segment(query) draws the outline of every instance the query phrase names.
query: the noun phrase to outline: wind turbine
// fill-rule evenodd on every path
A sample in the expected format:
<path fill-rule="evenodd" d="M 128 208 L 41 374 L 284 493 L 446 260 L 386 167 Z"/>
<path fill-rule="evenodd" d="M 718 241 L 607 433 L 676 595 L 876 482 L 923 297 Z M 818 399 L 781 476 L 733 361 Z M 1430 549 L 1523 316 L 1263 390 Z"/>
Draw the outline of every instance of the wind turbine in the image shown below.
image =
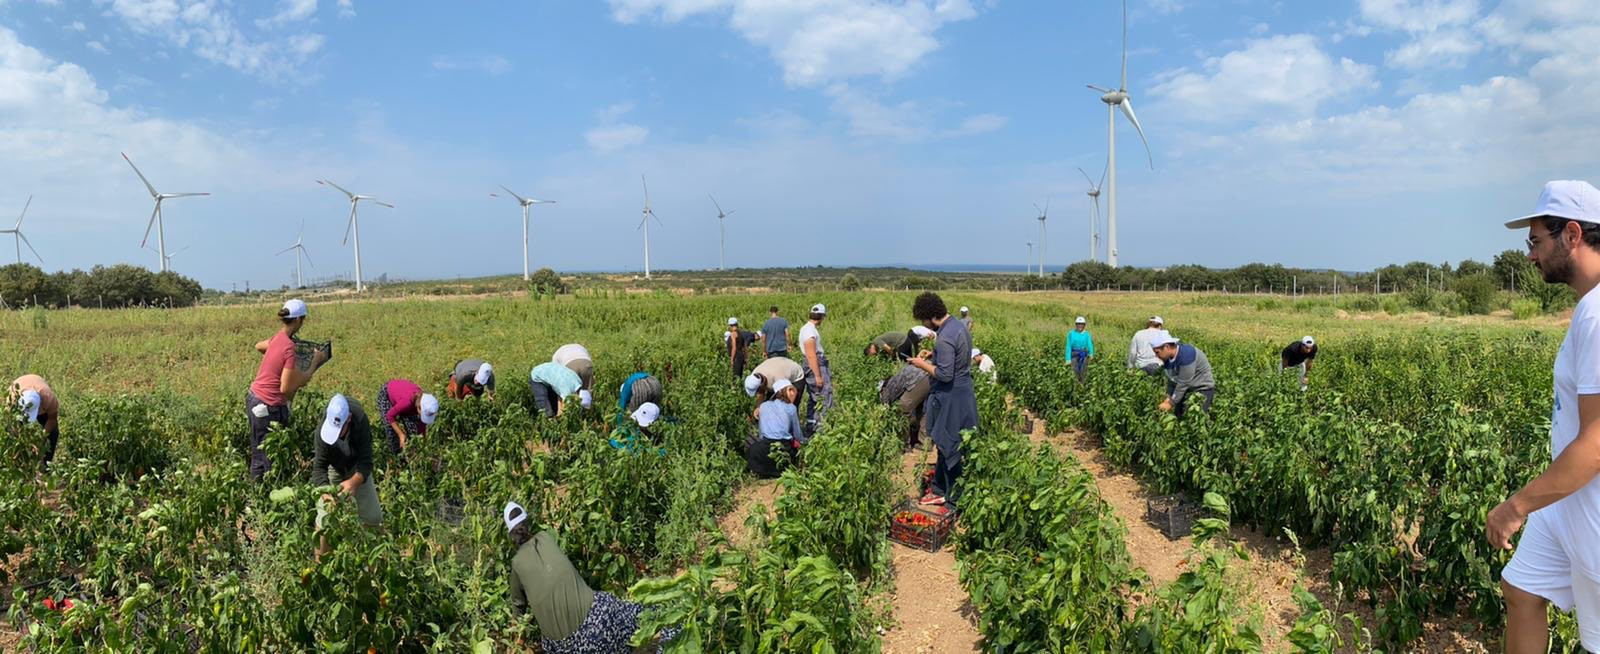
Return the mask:
<path fill-rule="evenodd" d="M 1025 262 L 1026 265 L 1025 270 L 1025 275 L 1031 275 L 1033 271 L 1032 268 L 1032 262 L 1033 256 L 1032 252 L 1033 246 L 1033 242 L 1027 242 L 1029 252 L 1027 260 Z"/>
<path fill-rule="evenodd" d="M 1127 13 L 1126 0 L 1123 0 L 1122 15 L 1123 21 L 1122 66 L 1120 83 L 1116 91 L 1088 85 L 1090 89 L 1101 92 L 1101 99 L 1108 107 L 1108 156 L 1107 160 L 1108 202 L 1108 253 L 1107 262 L 1114 267 L 1118 266 L 1117 224 L 1116 159 L 1116 126 L 1115 114 L 1118 107 L 1135 128 L 1145 146 L 1150 166 L 1153 171 L 1153 157 L 1131 104 L 1131 99 L 1127 89 Z"/>
<path fill-rule="evenodd" d="M 29 248 L 40 262 L 41 266 L 43 265 L 42 259 L 31 244 L 20 230 L 21 223 L 31 203 L 32 196 L 30 195 L 15 225 L 12 229 L 4 230 L 0 230 L 0 234 L 4 234 L 8 233 L 13 235 L 16 247 L 17 261 L 18 264 L 22 263 L 22 258 L 20 252 L 20 248 L 23 243 L 27 244 Z"/>
<path fill-rule="evenodd" d="M 1093 204 L 1090 233 L 1091 237 L 1091 254 L 1090 261 L 1097 261 L 1098 257 L 1100 236 L 1098 231 L 1099 217 L 1099 206 L 1098 201 L 1104 181 L 1104 172 L 1100 185 L 1096 184 L 1081 167 L 1077 168 L 1089 183 L 1089 189 L 1087 193 Z"/>
<path fill-rule="evenodd" d="M 156 252 L 160 258 L 164 271 L 170 268 L 170 259 L 174 257 L 178 254 L 186 250 L 192 246 L 186 246 L 176 251 L 164 253 L 153 248 L 145 247 L 145 249 L 150 249 Z"/>
<path fill-rule="evenodd" d="M 1039 244 L 1038 277 L 1044 278 L 1044 260 L 1047 240 L 1045 222 L 1046 222 L 1049 203 L 1048 197 L 1047 202 L 1044 208 L 1040 208 L 1035 202 L 1033 205 L 1040 213 L 1038 217 L 1040 231 Z"/>
<path fill-rule="evenodd" d="M 359 244 L 359 228 L 357 214 L 357 206 L 360 200 L 368 200 L 378 205 L 393 209 L 394 205 L 380 201 L 372 196 L 355 194 L 327 180 L 316 180 L 319 184 L 331 187 L 343 193 L 349 198 L 351 206 L 351 212 L 344 239 L 341 243 L 349 242 L 353 232 L 355 234 L 354 247 L 356 282 L 356 292 L 364 290 L 361 267 L 361 260 Z"/>
<path fill-rule="evenodd" d="M 716 201 L 714 196 L 708 195 L 718 209 L 719 229 L 719 271 L 724 270 L 725 264 L 725 218 L 737 211 L 732 211 L 724 212 Z"/>
<path fill-rule="evenodd" d="M 296 288 L 304 288 L 302 273 L 301 260 L 302 254 L 307 261 L 311 261 L 308 253 L 303 246 L 303 240 L 304 220 L 295 244 L 276 253 L 275 257 L 294 250 L 296 254 Z M 314 268 L 314 261 L 312 265 Z"/>
<path fill-rule="evenodd" d="M 659 218 L 657 218 L 650 207 L 648 191 L 648 187 L 643 175 L 641 175 L 641 182 L 644 188 L 645 202 L 642 212 L 642 217 L 639 225 L 636 230 L 642 228 L 644 232 L 644 253 L 645 279 L 651 279 L 651 272 L 649 256 L 649 222 L 653 217 L 659 225 L 660 223 Z"/>
<path fill-rule="evenodd" d="M 172 198 L 194 196 L 209 196 L 209 192 L 173 193 L 160 193 L 155 188 L 143 175 L 126 154 L 122 153 L 124 158 L 134 170 L 144 184 L 155 201 L 154 209 L 145 234 L 141 242 L 141 248 L 145 247 L 152 227 L 156 229 L 158 237 L 157 251 L 161 256 L 161 272 L 167 271 L 167 252 L 164 242 L 164 223 L 161 210 L 163 200 Z"/>
<path fill-rule="evenodd" d="M 531 207 L 538 204 L 555 204 L 556 201 L 525 198 L 519 195 L 502 185 L 501 187 L 517 201 L 522 208 L 523 218 L 523 247 L 524 281 L 531 281 L 529 272 L 528 253 L 529 213 Z M 490 193 L 490 197 L 501 197 L 497 194 Z"/>

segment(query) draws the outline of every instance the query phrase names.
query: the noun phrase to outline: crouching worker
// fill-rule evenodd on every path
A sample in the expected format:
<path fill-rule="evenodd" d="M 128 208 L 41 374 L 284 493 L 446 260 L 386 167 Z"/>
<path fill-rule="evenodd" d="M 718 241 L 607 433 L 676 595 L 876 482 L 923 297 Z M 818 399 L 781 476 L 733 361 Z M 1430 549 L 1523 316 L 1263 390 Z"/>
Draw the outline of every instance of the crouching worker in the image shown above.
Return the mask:
<path fill-rule="evenodd" d="M 47 432 L 47 439 L 42 456 L 43 465 L 47 466 L 51 463 L 59 441 L 59 424 L 60 404 L 58 398 L 43 377 L 35 374 L 28 374 L 20 377 L 12 382 L 9 393 L 10 401 L 20 407 L 26 420 L 40 425 Z"/>
<path fill-rule="evenodd" d="M 758 427 L 756 435 L 747 444 L 746 452 L 747 468 L 750 473 L 764 479 L 777 478 L 780 473 L 776 460 L 781 457 L 787 457 L 789 466 L 796 464 L 800 445 L 803 439 L 796 406 L 797 390 L 787 378 L 780 378 L 772 383 L 772 398 L 761 404 L 757 411 Z"/>
<path fill-rule="evenodd" d="M 904 436 L 904 445 L 907 450 L 917 447 L 927 435 L 924 420 L 924 405 L 931 388 L 931 379 L 928 374 L 919 368 L 908 363 L 904 365 L 892 376 L 883 382 L 879 389 L 879 402 L 895 406 L 906 421 L 906 428 Z"/>
<path fill-rule="evenodd" d="M 622 654 L 635 651 L 628 643 L 638 628 L 639 617 L 645 608 L 603 591 L 593 591 L 562 551 L 554 533 L 548 529 L 534 531 L 522 506 L 508 501 L 502 513 L 510 538 L 518 547 L 512 559 L 508 585 L 510 604 L 514 617 L 525 620 L 530 611 L 541 633 L 541 651 L 550 654 Z M 671 638 L 670 630 L 663 637 Z"/>
<path fill-rule="evenodd" d="M 560 417 L 564 415 L 567 398 L 579 393 L 582 387 L 582 380 L 578 373 L 563 365 L 552 361 L 539 364 L 530 371 L 530 386 L 537 411 L 545 417 Z"/>
<path fill-rule="evenodd" d="M 618 413 L 614 423 L 619 428 L 625 424 L 625 420 L 636 412 L 645 404 L 649 403 L 659 406 L 663 405 L 664 388 L 660 379 L 642 371 L 631 374 L 619 388 Z"/>
<path fill-rule="evenodd" d="M 495 378 L 492 366 L 487 362 L 476 359 L 466 359 L 457 363 L 447 383 L 447 396 L 453 399 L 460 400 L 470 397 L 478 397 L 489 400 L 494 398 Z"/>
<path fill-rule="evenodd" d="M 330 399 L 315 447 L 311 471 L 311 483 L 315 486 L 338 485 L 338 495 L 324 495 L 318 506 L 316 526 L 320 530 L 330 506 L 347 498 L 354 498 L 361 522 L 369 527 L 382 524 L 383 514 L 373 478 L 373 442 L 370 421 L 359 403 L 337 393 Z M 324 538 L 318 550 L 319 557 L 329 549 Z"/>
<path fill-rule="evenodd" d="M 609 441 L 612 447 L 637 454 L 651 448 L 651 443 L 657 440 L 651 428 L 660 418 L 660 407 L 652 402 L 645 402 L 630 414 L 631 424 L 623 424 L 614 431 Z M 659 456 L 665 456 L 664 448 L 654 447 Z"/>
<path fill-rule="evenodd" d="M 436 421 L 440 405 L 436 397 L 423 391 L 419 385 L 407 379 L 391 379 L 380 388 L 377 397 L 377 410 L 383 414 L 385 442 L 390 454 L 399 456 L 408 445 L 410 439 L 424 435 L 429 425 Z"/>

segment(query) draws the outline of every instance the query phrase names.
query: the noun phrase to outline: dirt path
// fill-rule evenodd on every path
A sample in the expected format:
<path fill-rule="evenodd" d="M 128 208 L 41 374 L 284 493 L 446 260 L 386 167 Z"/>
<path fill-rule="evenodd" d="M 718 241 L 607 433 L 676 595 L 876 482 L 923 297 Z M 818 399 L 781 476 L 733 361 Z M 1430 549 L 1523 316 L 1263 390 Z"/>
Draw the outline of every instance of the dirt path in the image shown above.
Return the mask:
<path fill-rule="evenodd" d="M 1094 477 L 1100 493 L 1127 528 L 1127 547 L 1135 565 L 1144 569 L 1156 586 L 1168 583 L 1182 573 L 1181 564 L 1193 543 L 1189 536 L 1172 541 L 1144 519 L 1146 501 L 1156 496 L 1128 471 L 1119 468 L 1106 459 L 1095 436 L 1080 432 L 1049 434 L 1045 422 L 1025 411 L 1034 424 L 1030 437 L 1033 442 L 1051 444 L 1059 454 L 1072 456 Z M 1243 545 L 1251 559 L 1233 562 L 1230 569 L 1244 593 L 1262 611 L 1264 651 L 1286 651 L 1290 645 L 1283 639 L 1300 615 L 1291 592 L 1300 574 L 1291 542 L 1263 534 L 1242 525 L 1233 525 L 1229 537 Z M 1423 638 L 1412 645 L 1414 651 L 1437 652 L 1489 652 L 1491 639 L 1469 618 L 1427 620 Z M 1376 631 L 1374 610 L 1362 604 L 1339 601 L 1331 584 L 1332 554 L 1327 548 L 1302 550 L 1306 588 L 1336 614 L 1354 613 L 1368 630 Z M 1355 637 L 1346 624 L 1340 624 L 1348 645 Z"/>
<path fill-rule="evenodd" d="M 769 480 L 751 479 L 742 484 L 735 492 L 733 509 L 719 519 L 719 525 L 731 545 L 738 549 L 750 544 L 751 535 L 747 533 L 745 522 L 755 507 L 760 506 L 765 508 L 769 518 L 773 518 L 773 506 L 782 489 L 777 479 Z"/>
<path fill-rule="evenodd" d="M 977 615 L 964 588 L 960 585 L 953 549 L 950 545 L 932 553 L 891 542 L 895 587 L 889 595 L 895 626 L 883 635 L 882 650 L 886 654 L 948 654 L 981 652 L 981 636 L 977 628 Z M 895 481 L 906 497 L 917 497 L 920 490 L 919 471 L 934 458 L 921 449 L 903 455 Z"/>

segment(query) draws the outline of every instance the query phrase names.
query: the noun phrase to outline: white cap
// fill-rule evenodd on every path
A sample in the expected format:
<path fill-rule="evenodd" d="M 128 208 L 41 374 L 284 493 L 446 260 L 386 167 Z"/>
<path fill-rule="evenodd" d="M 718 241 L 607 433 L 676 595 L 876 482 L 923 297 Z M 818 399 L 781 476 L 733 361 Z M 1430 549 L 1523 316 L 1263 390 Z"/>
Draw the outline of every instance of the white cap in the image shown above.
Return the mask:
<path fill-rule="evenodd" d="M 439 411 L 439 402 L 436 396 L 429 394 L 423 394 L 418 403 L 418 409 L 421 421 L 425 425 L 432 425 L 437 419 Z"/>
<path fill-rule="evenodd" d="M 1167 330 L 1162 330 L 1150 339 L 1150 347 L 1155 348 L 1170 344 L 1177 344 L 1181 340 L 1171 335 Z"/>
<path fill-rule="evenodd" d="M 982 354 L 981 350 L 978 348 L 971 348 L 971 358 L 976 358 Z"/>
<path fill-rule="evenodd" d="M 1512 229 L 1526 228 L 1536 220 L 1545 217 L 1557 217 L 1592 224 L 1600 224 L 1600 190 L 1586 181 L 1568 180 L 1549 181 L 1544 187 L 1533 214 L 1505 223 L 1506 227 Z"/>
<path fill-rule="evenodd" d="M 586 409 L 592 406 L 593 399 L 590 391 L 586 389 L 580 389 L 579 395 L 581 406 Z"/>
<path fill-rule="evenodd" d="M 1157 315 L 1158 316 L 1153 316 L 1146 322 L 1152 322 L 1160 325 L 1164 325 L 1164 321 L 1161 317 Z"/>
<path fill-rule="evenodd" d="M 761 380 L 754 372 L 744 379 L 743 387 L 748 396 L 754 397 L 761 386 Z"/>
<path fill-rule="evenodd" d="M 503 519 L 508 532 L 514 529 L 527 519 L 527 514 L 524 508 L 520 505 L 514 502 L 508 502 L 503 511 Z"/>
<path fill-rule="evenodd" d="M 812 306 L 810 312 L 815 313 L 826 314 L 826 309 L 825 305 L 821 303 L 817 303 Z"/>
<path fill-rule="evenodd" d="M 1315 342 L 1312 336 L 1306 334 L 1301 341 L 1304 345 L 1309 346 L 1315 346 Z"/>
<path fill-rule="evenodd" d="M 1075 324 L 1084 324 L 1087 322 L 1085 316 L 1078 316 L 1075 321 Z"/>
<path fill-rule="evenodd" d="M 331 445 L 337 442 L 350 418 L 351 413 L 348 401 L 343 394 L 336 394 L 330 399 L 327 409 L 325 419 L 320 430 L 320 437 L 324 443 Z"/>
<path fill-rule="evenodd" d="M 786 378 L 780 378 L 772 383 L 772 391 L 774 395 L 778 394 L 787 389 L 792 388 L 793 384 Z"/>
<path fill-rule="evenodd" d="M 963 306 L 958 310 L 962 313 L 969 313 L 969 309 L 967 306 Z"/>
<path fill-rule="evenodd" d="M 307 306 L 303 300 L 297 299 L 290 299 L 284 303 L 282 308 L 288 312 L 285 317 L 290 319 L 303 317 L 307 315 Z"/>
<path fill-rule="evenodd" d="M 647 402 L 643 404 L 631 414 L 631 418 L 641 427 L 647 427 L 654 423 L 659 417 L 660 409 L 655 403 Z"/>
<path fill-rule="evenodd" d="M 26 414 L 27 421 L 32 422 L 37 421 L 41 403 L 41 398 L 39 392 L 31 390 L 24 390 L 20 395 L 20 406 Z"/>
<path fill-rule="evenodd" d="M 919 325 L 912 327 L 911 331 L 919 338 L 925 339 L 933 337 L 936 333 L 932 329 Z"/>
<path fill-rule="evenodd" d="M 480 365 L 473 378 L 475 383 L 481 386 L 488 384 L 493 374 L 492 366 L 486 362 Z"/>
<path fill-rule="evenodd" d="M 738 318 L 734 317 L 730 317 L 727 324 L 730 326 L 735 326 L 739 324 Z"/>

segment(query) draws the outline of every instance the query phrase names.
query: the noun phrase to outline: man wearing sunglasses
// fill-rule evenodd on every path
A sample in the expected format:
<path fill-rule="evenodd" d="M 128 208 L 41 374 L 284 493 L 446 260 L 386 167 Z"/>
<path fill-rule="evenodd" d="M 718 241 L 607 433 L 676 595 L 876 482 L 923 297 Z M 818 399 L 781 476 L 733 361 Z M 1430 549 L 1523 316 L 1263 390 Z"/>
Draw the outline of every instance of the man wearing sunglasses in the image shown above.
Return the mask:
<path fill-rule="evenodd" d="M 1548 639 L 1547 603 L 1554 602 L 1561 611 L 1576 611 L 1582 646 L 1590 652 L 1600 651 L 1600 340 L 1600 245 L 1600 191 L 1585 181 L 1549 181 L 1533 214 L 1505 224 L 1509 229 L 1527 229 L 1528 258 L 1537 266 L 1546 282 L 1568 284 L 1580 298 L 1554 364 L 1554 398 L 1550 433 L 1553 464 L 1486 515 L 1486 536 L 1493 547 L 1512 550 L 1511 537 L 1520 529 L 1523 533 L 1502 576 L 1502 589 L 1506 602 L 1506 652 L 1545 652 Z"/>

